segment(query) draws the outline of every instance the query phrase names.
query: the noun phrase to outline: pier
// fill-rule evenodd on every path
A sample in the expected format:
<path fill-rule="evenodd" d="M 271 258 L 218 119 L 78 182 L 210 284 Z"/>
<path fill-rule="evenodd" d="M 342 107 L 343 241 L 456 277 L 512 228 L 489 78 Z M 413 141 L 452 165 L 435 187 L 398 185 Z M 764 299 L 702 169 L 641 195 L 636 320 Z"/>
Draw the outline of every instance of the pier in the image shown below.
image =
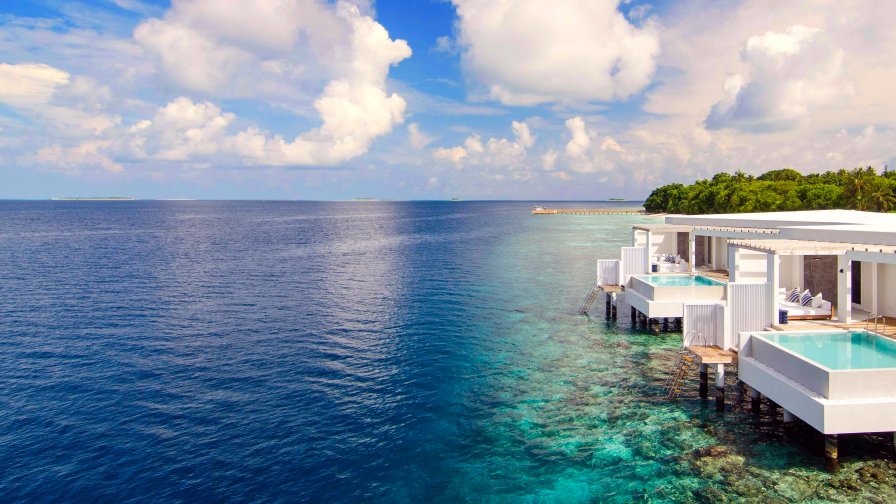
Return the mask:
<path fill-rule="evenodd" d="M 643 209 L 577 209 L 557 208 L 555 209 L 537 207 L 532 210 L 532 215 L 553 215 L 557 214 L 572 215 L 624 215 L 628 214 L 639 215 L 645 215 L 648 213 Z"/>

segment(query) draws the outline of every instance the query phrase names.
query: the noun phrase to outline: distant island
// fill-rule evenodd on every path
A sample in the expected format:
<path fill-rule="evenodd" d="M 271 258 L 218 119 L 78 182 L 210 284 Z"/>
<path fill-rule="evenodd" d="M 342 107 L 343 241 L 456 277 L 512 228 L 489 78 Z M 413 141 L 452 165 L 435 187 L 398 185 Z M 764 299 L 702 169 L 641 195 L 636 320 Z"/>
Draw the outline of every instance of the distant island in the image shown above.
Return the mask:
<path fill-rule="evenodd" d="M 837 209 L 889 212 L 896 210 L 896 173 L 885 170 L 880 174 L 872 167 L 804 174 L 789 168 L 770 171 L 757 177 L 739 171 L 734 174 L 720 173 L 709 179 L 698 180 L 691 185 L 674 183 L 655 188 L 645 202 L 644 207 L 649 213 L 705 214 Z"/>
<path fill-rule="evenodd" d="M 127 197 L 109 196 L 107 197 L 57 197 L 51 198 L 51 200 L 60 201 L 132 201 L 136 199 L 132 197 Z"/>

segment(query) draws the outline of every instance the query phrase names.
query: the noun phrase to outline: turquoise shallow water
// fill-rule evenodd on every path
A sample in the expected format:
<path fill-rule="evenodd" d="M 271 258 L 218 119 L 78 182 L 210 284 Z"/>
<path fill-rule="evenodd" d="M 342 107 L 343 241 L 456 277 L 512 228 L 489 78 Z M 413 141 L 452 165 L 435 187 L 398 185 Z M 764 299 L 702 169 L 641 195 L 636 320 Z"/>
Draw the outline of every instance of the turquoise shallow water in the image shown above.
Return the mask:
<path fill-rule="evenodd" d="M 600 299 L 589 318 L 575 313 L 594 282 L 595 258 L 618 258 L 618 247 L 629 244 L 631 224 L 659 221 L 646 216 L 531 216 L 528 202 L 394 203 L 220 202 L 134 202 L 0 202 L 0 502 L 687 502 L 896 501 L 896 465 L 890 436 L 844 436 L 839 443 L 843 469 L 837 476 L 823 472 L 822 436 L 804 425 L 783 426 L 780 410 L 767 403 L 755 418 L 729 372 L 727 409 L 721 413 L 697 397 L 696 376 L 690 375 L 680 400 L 668 401 L 661 394 L 682 336 L 632 331 L 624 306 L 616 324 L 605 321 Z"/>
<path fill-rule="evenodd" d="M 787 333 L 762 335 L 762 337 L 818 363 L 830 369 L 838 370 L 857 369 L 892 368 L 896 367 L 896 341 L 861 331 L 843 332 L 835 333 Z"/>

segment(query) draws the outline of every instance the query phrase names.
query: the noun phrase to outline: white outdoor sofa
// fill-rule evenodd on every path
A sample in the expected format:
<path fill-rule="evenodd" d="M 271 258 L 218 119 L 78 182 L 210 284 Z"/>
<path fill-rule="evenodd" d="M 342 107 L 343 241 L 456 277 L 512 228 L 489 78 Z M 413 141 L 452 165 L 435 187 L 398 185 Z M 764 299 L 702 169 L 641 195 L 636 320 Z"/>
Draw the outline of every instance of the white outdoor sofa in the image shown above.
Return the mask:
<path fill-rule="evenodd" d="M 799 302 L 792 302 L 787 300 L 787 293 L 786 289 L 779 289 L 779 300 L 778 305 L 779 309 L 786 310 L 787 314 L 788 320 L 829 320 L 833 318 L 835 310 L 834 306 L 830 301 L 822 300 L 820 307 L 804 306 Z M 780 290 L 784 290 L 783 294 Z"/>

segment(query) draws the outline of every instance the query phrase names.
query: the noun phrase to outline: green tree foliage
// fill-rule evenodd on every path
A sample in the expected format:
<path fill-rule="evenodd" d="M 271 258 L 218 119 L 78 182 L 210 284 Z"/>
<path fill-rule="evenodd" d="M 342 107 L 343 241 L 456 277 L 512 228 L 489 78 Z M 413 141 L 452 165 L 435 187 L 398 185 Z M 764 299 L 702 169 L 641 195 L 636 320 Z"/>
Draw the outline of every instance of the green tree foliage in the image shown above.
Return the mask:
<path fill-rule="evenodd" d="M 879 175 L 873 167 L 867 167 L 804 175 L 790 168 L 770 171 L 756 178 L 739 171 L 734 174 L 720 173 L 707 180 L 699 180 L 690 185 L 675 183 L 656 188 L 645 201 L 645 209 L 650 212 L 693 214 L 763 212 L 829 209 L 850 209 L 883 212 L 896 211 L 896 174 L 889 172 Z"/>

